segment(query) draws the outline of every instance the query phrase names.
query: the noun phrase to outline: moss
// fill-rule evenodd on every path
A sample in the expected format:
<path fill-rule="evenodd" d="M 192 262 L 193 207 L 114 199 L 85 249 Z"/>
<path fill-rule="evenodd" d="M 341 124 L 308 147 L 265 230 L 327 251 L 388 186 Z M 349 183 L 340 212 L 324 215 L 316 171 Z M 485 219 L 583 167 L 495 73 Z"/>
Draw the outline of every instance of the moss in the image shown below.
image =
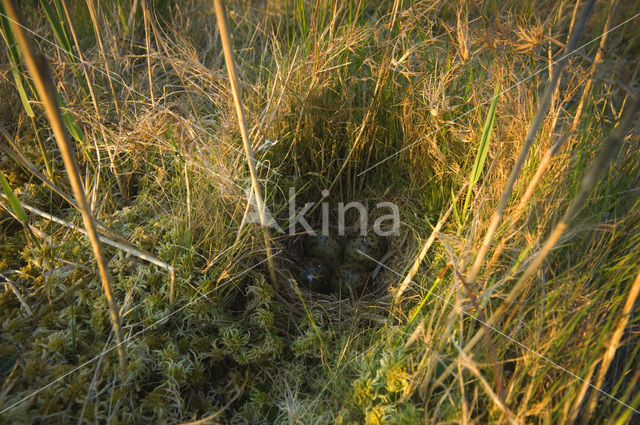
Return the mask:
<path fill-rule="evenodd" d="M 628 24 L 611 33 L 602 70 L 590 73 L 597 44 L 588 46 L 570 62 L 550 118 L 539 131 L 498 232 L 505 247 L 485 264 L 477 281 L 462 290 L 460 284 L 480 246 L 495 205 L 527 131 L 544 78 L 528 78 L 561 54 L 556 40 L 564 40 L 574 6 L 566 2 L 492 2 L 490 6 L 461 2 L 317 2 L 269 2 L 268 8 L 229 2 L 236 58 L 264 201 L 279 224 L 287 226 L 288 188 L 295 187 L 297 207 L 319 200 L 322 189 L 329 189 L 328 203 L 361 201 L 369 207 L 380 201 L 394 201 L 402 211 L 401 235 L 390 239 L 389 256 L 375 281 L 381 285 L 355 300 L 295 290 L 289 252 L 295 240 L 273 232 L 278 281 L 269 281 L 261 231 L 245 212 L 249 177 L 211 5 L 200 0 L 165 2 L 144 14 L 149 2 L 112 2 L 98 11 L 112 77 L 89 72 L 93 96 L 72 60 L 46 43 L 40 44 L 55 74 L 56 86 L 86 136 L 75 148 L 85 187 L 103 237 L 129 243 L 175 268 L 175 301 L 169 305 L 170 272 L 121 248 L 103 245 L 123 326 L 128 365 L 126 382 L 121 382 L 111 316 L 90 243 L 80 232 L 29 212 L 29 224 L 37 231 L 37 244 L 5 209 L 0 209 L 0 272 L 14 280 L 34 315 L 30 316 L 7 285 L 0 285 L 0 374 L 18 365 L 4 403 L 24 398 L 53 381 L 52 385 L 7 413 L 10 423 L 183 423 L 219 412 L 220 423 L 398 424 L 460 422 L 464 402 L 468 423 L 502 422 L 487 389 L 462 366 L 449 377 L 444 371 L 479 326 L 471 317 L 456 317 L 448 300 L 476 315 L 475 297 L 485 315 L 495 311 L 560 216 L 624 101 L 617 81 L 630 81 L 629 53 L 618 41 L 640 39 Z M 534 349 L 544 342 L 545 356 L 581 376 L 601 361 L 638 268 L 637 178 L 638 174 L 637 134 L 631 134 L 612 167 L 536 277 L 498 328 Z M 492 388 L 497 385 L 491 354 L 507 367 L 501 375 L 510 391 L 509 406 L 532 423 L 567 422 L 564 410 L 578 401 L 580 388 L 541 358 L 500 342 L 501 335 L 492 332 L 493 352 L 479 344 L 469 357 Z M 0 93 L 8 93 L 5 125 L 24 155 L 65 193 L 73 193 L 45 117 L 34 101 L 35 119 L 25 116 L 10 78 L 0 78 Z M 0 155 L 0 167 L 22 202 L 82 228 L 80 212 L 5 155 Z M 545 152 L 574 113 L 587 78 L 594 86 L 593 98 L 584 104 L 583 120 L 552 164 L 519 219 L 514 208 Z M 497 80 L 510 89 L 501 93 L 485 169 L 475 182 L 466 221 L 452 199 L 468 186 L 489 98 Z M 618 396 L 634 393 L 638 338 L 625 330 L 615 362 L 605 379 Z M 70 9 L 88 63 L 105 63 L 85 5 L 71 5 Z M 392 303 L 392 296 L 438 221 L 450 206 L 454 208 L 400 300 Z M 26 25 L 51 41 L 53 32 L 41 9 L 25 6 Z M 598 16 L 588 22 L 589 39 L 603 33 L 608 1 L 597 0 Z M 620 411 L 599 399 L 591 422 L 620 418 Z M 315 226 L 321 219 L 322 205 L 308 218 Z M 148 34 L 154 53 L 132 40 L 145 40 Z M 346 220 L 354 225 L 357 211 L 351 209 Z M 337 223 L 337 212 L 330 210 L 330 222 Z M 606 70 L 607 82 L 594 78 Z M 276 144 L 259 150 L 267 139 Z"/>
<path fill-rule="evenodd" d="M 32 382 L 36 378 L 41 376 L 41 372 L 43 372 L 47 367 L 41 358 L 37 357 L 34 357 L 25 362 L 23 370 L 23 377 L 25 381 Z"/>

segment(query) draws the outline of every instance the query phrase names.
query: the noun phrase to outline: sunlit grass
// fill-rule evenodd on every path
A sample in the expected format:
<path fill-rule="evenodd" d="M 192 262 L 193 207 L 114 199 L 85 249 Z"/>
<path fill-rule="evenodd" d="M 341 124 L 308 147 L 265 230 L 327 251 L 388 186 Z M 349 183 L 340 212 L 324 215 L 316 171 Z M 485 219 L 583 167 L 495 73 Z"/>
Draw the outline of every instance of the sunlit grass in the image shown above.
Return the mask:
<path fill-rule="evenodd" d="M 5 43 L 0 51 L 0 122 L 3 126 L 0 163 L 4 196 L 0 198 L 0 277 L 9 279 L 0 295 L 0 422 L 115 423 L 183 423 L 207 418 L 222 423 L 636 423 L 640 406 L 637 290 L 640 234 L 638 128 L 633 119 L 598 168 L 600 150 L 633 100 L 640 48 L 637 19 L 618 26 L 638 12 L 632 3 L 597 1 L 576 45 L 595 40 L 570 59 L 522 166 L 475 277 L 470 272 L 549 79 L 585 7 L 582 3 L 488 1 L 481 4 L 443 2 L 278 1 L 227 5 L 242 102 L 256 161 L 257 186 L 280 227 L 287 228 L 289 186 L 295 188 L 297 207 L 322 200 L 321 190 L 327 189 L 331 223 L 336 225 L 337 202 L 361 201 L 373 212 L 378 201 L 394 202 L 401 209 L 401 234 L 391 240 L 391 256 L 376 279 L 377 289 L 356 301 L 308 293 L 293 282 L 290 271 L 291 239 L 272 232 L 277 282 L 270 279 L 261 227 L 247 220 L 247 198 L 251 183 L 212 2 L 74 1 L 18 2 L 31 38 L 48 59 L 68 130 L 73 137 L 83 184 L 104 245 L 126 342 L 127 378 L 121 381 L 108 305 L 88 241 L 81 232 L 82 222 L 57 145 L 6 18 L 0 21 Z M 566 227 L 545 256 L 539 254 L 572 203 Z M 319 207 L 308 218 L 315 225 L 321 220 Z M 587 386 L 586 380 L 611 396 Z"/>

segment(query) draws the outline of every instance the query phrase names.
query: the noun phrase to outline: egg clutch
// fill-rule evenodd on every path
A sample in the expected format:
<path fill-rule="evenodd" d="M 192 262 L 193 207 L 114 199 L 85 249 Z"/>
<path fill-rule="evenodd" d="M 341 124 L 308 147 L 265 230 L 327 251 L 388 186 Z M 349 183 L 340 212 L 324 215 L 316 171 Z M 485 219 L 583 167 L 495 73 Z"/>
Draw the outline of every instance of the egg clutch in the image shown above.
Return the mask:
<path fill-rule="evenodd" d="M 373 271 L 387 250 L 387 238 L 372 233 L 364 235 L 355 235 L 346 237 L 341 240 L 329 235 L 306 235 L 303 240 L 303 248 L 304 256 L 295 266 L 296 277 L 300 284 L 315 292 L 324 293 L 332 293 L 340 297 L 361 295 L 365 289 Z"/>

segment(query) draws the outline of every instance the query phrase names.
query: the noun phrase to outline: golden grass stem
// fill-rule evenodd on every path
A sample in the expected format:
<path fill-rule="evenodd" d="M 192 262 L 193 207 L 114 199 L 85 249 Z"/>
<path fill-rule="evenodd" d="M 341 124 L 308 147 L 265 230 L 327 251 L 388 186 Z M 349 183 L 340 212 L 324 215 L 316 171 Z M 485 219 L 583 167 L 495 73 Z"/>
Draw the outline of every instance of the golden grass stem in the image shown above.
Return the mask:
<path fill-rule="evenodd" d="M 564 136 L 546 151 L 534 175 L 531 179 L 517 207 L 515 213 L 510 220 L 512 229 L 513 224 L 518 220 L 532 196 L 537 186 L 554 158 L 562 149 L 568 140 L 573 137 L 578 125 L 583 112 L 585 103 L 590 96 L 593 85 L 594 78 L 590 78 L 586 80 L 584 88 L 570 127 Z M 604 49 L 610 30 L 612 19 L 615 14 L 618 2 L 615 0 L 611 0 L 609 11 L 603 30 L 599 45 L 590 71 L 591 75 L 595 75 L 597 68 L 602 62 L 604 54 Z M 491 262 L 497 260 L 505 245 L 506 239 L 503 239 L 492 256 Z"/>
<path fill-rule="evenodd" d="M 464 348 L 465 353 L 469 353 L 482 338 L 484 326 L 494 327 L 497 321 L 502 315 L 524 291 L 530 278 L 538 269 L 552 248 L 567 228 L 569 222 L 583 206 L 591 189 L 595 184 L 597 178 L 612 158 L 618 146 L 624 139 L 638 109 L 638 99 L 637 94 L 626 106 L 618 125 L 605 141 L 581 181 L 579 191 L 570 204 L 561 220 L 557 224 L 544 244 L 533 260 L 525 270 L 502 303 L 484 323 L 482 328 L 476 331 L 474 335 L 468 341 Z M 435 386 L 441 385 L 443 381 L 453 370 L 454 361 L 435 382 Z"/>
<path fill-rule="evenodd" d="M 568 61 L 569 56 L 573 54 L 579 37 L 583 29 L 596 0 L 590 0 L 585 7 L 579 23 L 573 32 L 563 55 L 557 62 L 549 82 L 546 86 L 541 100 L 524 141 L 521 151 L 512 169 L 492 217 L 480 249 L 467 278 L 469 283 L 474 283 L 491 244 L 510 198 L 516 181 L 520 174 L 533 142 L 550 106 L 553 95 L 558 86 L 562 72 Z"/>
<path fill-rule="evenodd" d="M 407 273 L 402 282 L 397 289 L 392 302 L 396 305 L 398 304 L 402 295 L 415 276 L 428 251 L 433 243 L 439 232 L 453 210 L 457 199 L 454 199 L 448 209 L 433 229 L 429 237 L 423 246 L 420 252 L 413 262 L 413 264 Z"/>
<path fill-rule="evenodd" d="M 545 153 L 524 194 L 520 200 L 514 212 L 509 219 L 509 225 L 502 238 L 498 244 L 488 264 L 493 264 L 500 257 L 505 247 L 514 226 L 524 211 L 536 188 L 553 159 L 562 146 L 572 134 L 568 133 L 551 147 Z"/>
<path fill-rule="evenodd" d="M 83 73 L 92 101 L 93 107 L 97 117 L 101 117 L 95 92 L 87 70 L 87 65 L 79 43 L 72 18 L 65 0 L 60 0 L 65 14 L 76 49 L 76 55 L 79 60 L 78 61 L 82 68 Z M 122 179 L 115 164 L 114 156 L 111 150 L 107 149 L 110 160 L 110 167 L 116 181 L 118 188 L 124 199 L 128 201 L 128 192 L 122 182 Z M 108 140 L 104 126 L 100 125 L 99 127 L 104 143 L 107 144 Z M 106 67 L 107 72 L 109 72 L 108 63 Z M 96 147 L 96 152 L 99 158 L 99 153 Z M 111 77 L 108 78 L 111 85 Z M 98 174 L 100 169 L 98 167 Z"/>
<path fill-rule="evenodd" d="M 542 247 L 517 281 L 503 302 L 487 321 L 488 325 L 493 326 L 500 317 L 524 291 L 529 280 L 538 269 L 555 244 L 564 233 L 570 222 L 583 206 L 591 190 L 595 186 L 598 177 L 604 170 L 616 152 L 618 147 L 624 139 L 632 123 L 638 108 L 638 101 L 637 97 L 629 101 L 619 123 L 603 144 L 589 168 L 581 180 L 579 190 L 560 221 L 556 225 Z M 480 330 L 467 343 L 465 350 L 470 350 L 481 339 Z"/>
<path fill-rule="evenodd" d="M 145 46 L 147 54 L 147 69 L 148 77 L 149 89 L 151 100 L 152 107 L 155 107 L 155 98 L 153 88 L 153 81 L 151 61 L 151 47 L 149 22 L 150 20 L 148 7 L 147 2 L 143 0 L 142 5 L 143 14 L 143 18 L 145 33 Z"/>
<path fill-rule="evenodd" d="M 591 66 L 591 74 L 595 76 L 596 70 L 603 63 L 604 50 L 610 31 L 612 21 L 615 16 L 618 5 L 618 0 L 611 0 L 607 17 L 597 51 Z M 593 86 L 594 78 L 587 78 L 585 84 L 582 94 L 572 121 L 571 129 L 575 130 L 581 117 L 586 101 L 590 98 L 591 90 Z"/>
<path fill-rule="evenodd" d="M 89 11 L 97 42 L 99 46 L 99 50 L 105 65 L 105 74 L 107 78 L 116 112 L 119 116 L 121 113 L 113 84 L 114 79 L 111 75 L 110 65 L 106 55 L 98 20 L 98 13 L 92 0 L 85 0 Z M 110 160 L 110 168 L 115 178 L 119 190 L 127 203 L 129 201 L 128 192 L 123 183 L 117 167 L 115 163 L 115 151 L 108 149 L 106 150 Z M 92 85 L 88 82 L 90 92 L 92 95 L 92 99 L 97 116 L 100 117 L 96 99 L 93 93 Z M 103 126 L 99 126 L 105 143 L 107 143 L 107 137 Z M 79 54 L 80 48 L 76 40 L 76 46 Z M 83 69 L 87 68 L 83 61 Z"/>
<path fill-rule="evenodd" d="M 512 424 L 522 424 L 516 418 L 514 413 L 509 409 L 504 400 L 503 396 L 494 392 L 488 382 L 477 367 L 475 362 L 461 349 L 459 353 L 461 364 L 473 374 L 477 378 L 487 394 L 491 398 L 494 403 L 503 413 L 506 417 L 507 421 Z"/>
<path fill-rule="evenodd" d="M 113 79 L 111 76 L 111 73 L 108 59 L 107 59 L 103 43 L 99 25 L 97 13 L 93 0 L 86 0 L 86 2 L 90 15 L 97 41 L 100 48 L 99 50 L 104 61 L 106 74 L 109 85 L 112 95 L 115 108 L 118 115 L 120 114 L 120 110 L 114 88 L 112 83 Z"/>
<path fill-rule="evenodd" d="M 96 259 L 100 276 L 108 303 L 118 346 L 121 378 L 124 383 L 127 373 L 127 362 L 123 344 L 122 329 L 117 304 L 113 296 L 113 290 L 111 284 L 111 277 L 102 250 L 89 205 L 86 198 L 72 145 L 65 129 L 53 84 L 50 77 L 48 65 L 44 57 L 34 52 L 25 33 L 21 18 L 12 0 L 2 0 L 6 11 L 12 21 L 11 25 L 22 51 L 23 57 L 34 83 L 37 92 L 44 105 L 45 111 L 64 161 L 65 167 L 89 237 Z"/>
<path fill-rule="evenodd" d="M 266 223 L 266 215 L 264 209 L 264 205 L 260 191 L 253 150 L 250 140 L 243 109 L 243 104 L 241 95 L 237 80 L 237 75 L 233 58 L 233 51 L 230 33 L 225 8 L 222 0 L 214 0 L 215 11 L 224 53 L 225 61 L 228 73 L 238 121 L 248 165 L 253 189 L 263 233 L 269 272 L 272 284 L 276 285 L 275 265 L 272 257 L 271 240 Z"/>
<path fill-rule="evenodd" d="M 564 417 L 560 422 L 569 425 L 573 425 L 579 413 L 583 398 L 587 394 L 590 387 L 589 383 L 598 364 L 596 360 L 590 366 L 588 371 L 585 376 L 585 380 L 580 387 L 574 400 L 570 405 L 568 404 L 565 406 L 566 412 L 564 412 Z"/>
<path fill-rule="evenodd" d="M 631 316 L 632 310 L 640 292 L 640 270 L 639 270 L 633 283 L 614 332 L 603 356 L 598 373 L 595 385 L 597 387 L 602 387 L 605 379 L 605 376 L 608 371 L 614 356 L 619 346 L 620 341 Z M 596 406 L 600 393 L 592 390 L 589 397 L 583 417 L 582 423 L 586 424 L 591 416 Z"/>
<path fill-rule="evenodd" d="M 76 49 L 76 55 L 79 60 L 78 61 L 81 66 L 94 107 L 96 114 L 98 114 L 98 110 L 96 97 L 93 88 L 87 69 L 86 63 L 82 52 L 80 46 L 73 22 L 66 0 L 60 0 L 66 17 L 67 21 Z"/>

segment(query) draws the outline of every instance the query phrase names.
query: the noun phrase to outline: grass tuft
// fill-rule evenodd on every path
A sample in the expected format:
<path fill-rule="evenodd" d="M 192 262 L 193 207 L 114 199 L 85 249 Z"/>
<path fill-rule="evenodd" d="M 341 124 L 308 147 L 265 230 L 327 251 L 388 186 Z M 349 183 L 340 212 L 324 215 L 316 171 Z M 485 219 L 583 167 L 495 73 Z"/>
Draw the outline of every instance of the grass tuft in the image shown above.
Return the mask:
<path fill-rule="evenodd" d="M 5 195 L 0 198 L 0 423 L 235 423 L 404 424 L 431 423 L 634 424 L 640 417 L 640 354 L 638 296 L 640 224 L 638 125 L 636 112 L 639 45 L 637 3 L 612 0 L 577 2 L 538 1 L 436 2 L 301 0 L 226 2 L 229 37 L 222 37 L 211 1 L 44 1 L 18 2 L 26 32 L 46 59 L 63 123 L 53 128 L 36 78 L 29 74 L 12 20 L 0 8 L 0 97 L 0 181 Z M 400 210 L 399 234 L 390 238 L 389 251 L 368 292 L 356 300 L 309 292 L 294 280 L 300 240 L 259 225 L 259 199 L 264 200 L 263 223 L 274 222 L 287 231 L 291 213 L 312 202 L 306 220 L 319 231 L 325 212 L 332 232 L 337 230 L 339 203 L 362 202 L 369 214 L 369 225 L 388 212 L 375 206 L 390 201 Z M 90 240 L 83 236 L 83 212 L 90 210 L 104 257 L 104 270 L 99 270 Z M 123 372 L 112 321 L 119 316 L 127 363 Z M 77 173 L 72 172 L 58 142 L 63 136 L 73 147 Z M 345 215 L 349 231 L 359 227 L 354 208 Z M 111 276 L 111 292 L 103 290 L 104 271 Z M 81 186 L 87 206 L 76 196 Z"/>

